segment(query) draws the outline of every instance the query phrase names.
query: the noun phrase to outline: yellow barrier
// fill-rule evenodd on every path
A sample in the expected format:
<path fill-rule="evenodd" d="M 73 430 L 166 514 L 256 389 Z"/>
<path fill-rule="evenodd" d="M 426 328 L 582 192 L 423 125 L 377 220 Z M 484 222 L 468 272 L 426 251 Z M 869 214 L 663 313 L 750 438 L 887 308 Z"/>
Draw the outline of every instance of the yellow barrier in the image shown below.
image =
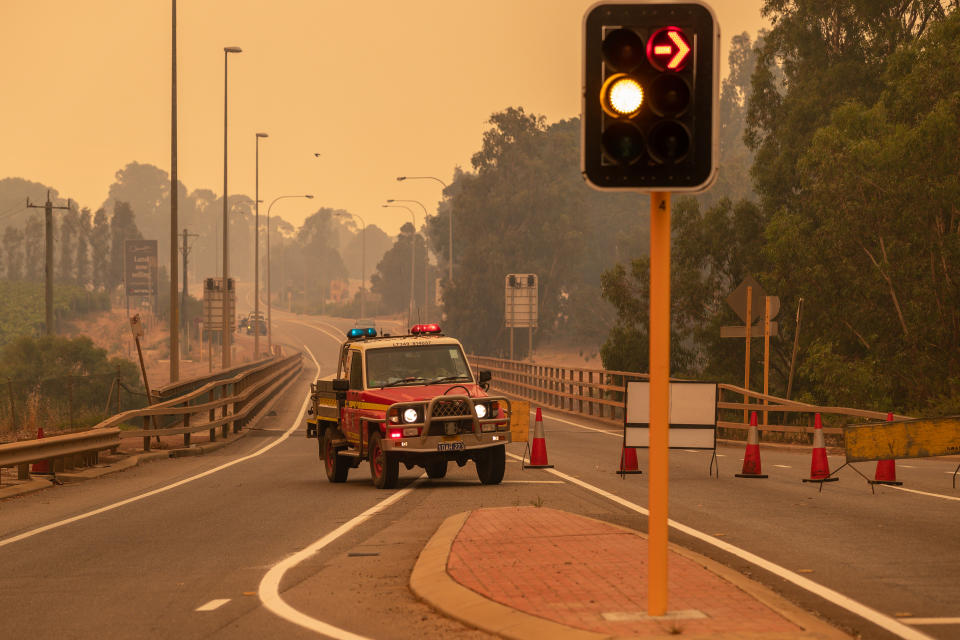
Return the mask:
<path fill-rule="evenodd" d="M 943 456 L 960 454 L 960 415 L 946 418 L 922 419 L 894 422 L 883 422 L 843 427 L 847 462 L 856 462 L 880 460 Z"/>
<path fill-rule="evenodd" d="M 530 404 L 526 401 L 515 400 L 511 402 L 512 412 L 510 426 L 512 442 L 525 442 L 529 440 Z"/>

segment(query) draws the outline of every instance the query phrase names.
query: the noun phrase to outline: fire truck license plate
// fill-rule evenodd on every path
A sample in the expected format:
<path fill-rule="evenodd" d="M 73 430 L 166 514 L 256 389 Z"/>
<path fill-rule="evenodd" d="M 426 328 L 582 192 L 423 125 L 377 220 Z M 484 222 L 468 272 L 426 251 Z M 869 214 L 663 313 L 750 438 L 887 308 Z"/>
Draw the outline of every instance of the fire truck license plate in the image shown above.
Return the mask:
<path fill-rule="evenodd" d="M 461 441 L 455 441 L 453 442 L 444 442 L 438 443 L 437 448 L 438 451 L 449 451 L 464 450 L 464 443 Z"/>

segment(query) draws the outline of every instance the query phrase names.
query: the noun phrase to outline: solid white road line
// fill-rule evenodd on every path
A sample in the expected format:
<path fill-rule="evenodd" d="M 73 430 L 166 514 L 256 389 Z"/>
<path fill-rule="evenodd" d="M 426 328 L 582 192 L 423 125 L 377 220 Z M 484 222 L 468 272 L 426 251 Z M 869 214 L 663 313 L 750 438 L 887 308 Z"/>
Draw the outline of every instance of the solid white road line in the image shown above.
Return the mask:
<path fill-rule="evenodd" d="M 960 625 L 960 617 L 945 618 L 901 618 L 900 620 L 906 624 L 915 625 Z"/>
<path fill-rule="evenodd" d="M 216 610 L 216 609 L 229 602 L 230 602 L 230 599 L 215 599 L 195 609 L 195 611 L 200 612 L 204 612 Z"/>
<path fill-rule="evenodd" d="M 852 599 L 752 553 L 685 525 L 670 519 L 668 523 L 670 527 L 750 562 L 816 595 L 857 615 L 905 640 L 933 640 L 929 636 L 907 626 L 898 621 Z M 553 469 L 543 470 L 586 489 L 645 516 L 649 516 L 649 511 L 639 505 L 576 478 Z M 519 459 L 515 454 L 507 453 L 508 456 Z"/>
<path fill-rule="evenodd" d="M 960 497 L 950 496 L 911 489 L 899 486 L 887 485 L 889 488 L 911 493 L 954 501 L 960 501 Z"/>
<path fill-rule="evenodd" d="M 564 484 L 564 481 L 534 480 L 502 480 L 501 483 L 504 484 Z"/>
<path fill-rule="evenodd" d="M 5 539 L 0 540 L 0 547 L 2 547 L 32 537 L 41 533 L 83 520 L 174 489 L 257 457 L 277 446 L 289 437 L 300 425 L 307 408 L 310 398 L 308 393 L 303 402 L 297 417 L 293 424 L 280 436 L 260 449 L 246 456 L 242 457 L 195 475 L 162 487 L 68 518 L 39 527 Z M 316 361 L 309 349 L 304 345 L 312 359 Z"/>
<path fill-rule="evenodd" d="M 282 600 L 280 593 L 280 583 L 286 571 L 301 563 L 338 538 L 411 493 L 422 481 L 423 475 L 408 487 L 396 492 L 321 538 L 307 547 L 273 566 L 259 583 L 258 594 L 265 607 L 276 615 L 291 623 L 339 640 L 368 640 L 367 638 L 339 628 L 312 617 L 295 609 Z"/>

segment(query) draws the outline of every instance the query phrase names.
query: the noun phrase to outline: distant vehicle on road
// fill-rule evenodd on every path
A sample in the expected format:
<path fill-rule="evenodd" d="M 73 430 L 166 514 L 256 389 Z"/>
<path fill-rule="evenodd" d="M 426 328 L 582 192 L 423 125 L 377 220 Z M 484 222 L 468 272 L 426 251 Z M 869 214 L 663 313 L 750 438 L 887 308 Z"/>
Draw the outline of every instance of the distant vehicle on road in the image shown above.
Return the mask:
<path fill-rule="evenodd" d="M 408 336 L 379 336 L 374 328 L 351 328 L 341 349 L 336 377 L 322 379 L 311 385 L 311 405 L 306 437 L 318 439 L 319 451 L 329 482 L 345 482 L 349 470 L 369 460 L 372 480 L 377 488 L 393 488 L 397 484 L 400 462 L 407 468 L 424 467 L 429 478 L 444 478 L 450 460 L 461 466 L 473 460 L 482 484 L 500 484 L 505 471 L 505 445 L 511 441 L 510 426 L 511 402 L 506 398 L 486 395 L 490 371 L 481 371 L 475 379 L 458 340 L 443 335 L 437 324 L 419 324 L 412 327 Z"/>
<path fill-rule="evenodd" d="M 267 335 L 267 327 L 262 312 L 260 313 L 250 312 L 241 322 L 239 326 L 246 331 L 246 335 L 253 335 L 258 328 L 261 335 Z"/>

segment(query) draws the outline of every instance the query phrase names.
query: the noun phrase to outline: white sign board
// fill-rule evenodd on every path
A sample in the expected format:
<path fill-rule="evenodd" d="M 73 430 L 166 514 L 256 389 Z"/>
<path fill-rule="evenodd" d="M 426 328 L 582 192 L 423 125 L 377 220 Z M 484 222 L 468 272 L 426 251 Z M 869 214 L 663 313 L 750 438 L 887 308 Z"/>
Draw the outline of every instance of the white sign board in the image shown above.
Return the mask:
<path fill-rule="evenodd" d="M 508 274 L 505 278 L 505 327 L 509 328 L 532 327 L 538 327 L 538 279 L 536 274 Z"/>
<path fill-rule="evenodd" d="M 669 447 L 685 449 L 715 449 L 716 435 L 718 389 L 716 383 L 678 382 L 669 383 Z M 625 433 L 624 447 L 649 448 L 649 381 L 628 381 L 626 392 Z"/>

